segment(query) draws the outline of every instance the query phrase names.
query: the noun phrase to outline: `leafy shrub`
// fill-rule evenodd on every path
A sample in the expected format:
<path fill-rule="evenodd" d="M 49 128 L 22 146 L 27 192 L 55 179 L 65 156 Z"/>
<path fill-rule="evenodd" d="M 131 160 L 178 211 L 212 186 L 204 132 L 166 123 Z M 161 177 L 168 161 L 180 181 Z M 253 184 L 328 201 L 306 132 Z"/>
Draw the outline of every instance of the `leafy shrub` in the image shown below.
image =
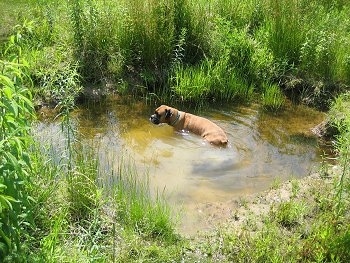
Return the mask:
<path fill-rule="evenodd" d="M 20 239 L 25 233 L 24 229 L 31 225 L 31 219 L 30 215 L 31 199 L 26 189 L 29 182 L 29 173 L 31 168 L 31 164 L 28 153 L 29 141 L 28 133 L 30 126 L 30 121 L 33 117 L 34 113 L 33 105 L 31 101 L 31 94 L 27 88 L 22 84 L 25 82 L 25 76 L 22 71 L 23 65 L 0 60 L 0 127 L 0 261 L 4 262 L 18 259 L 21 255 L 21 244 Z"/>

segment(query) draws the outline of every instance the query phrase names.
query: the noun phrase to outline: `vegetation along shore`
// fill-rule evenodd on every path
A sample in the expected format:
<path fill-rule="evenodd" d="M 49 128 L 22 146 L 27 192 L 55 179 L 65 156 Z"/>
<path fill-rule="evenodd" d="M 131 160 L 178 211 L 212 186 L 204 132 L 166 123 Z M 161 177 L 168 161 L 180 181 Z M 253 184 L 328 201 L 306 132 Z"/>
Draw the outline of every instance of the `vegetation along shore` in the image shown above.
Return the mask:
<path fill-rule="evenodd" d="M 350 118 L 350 3 L 346 0 L 216 0 L 202 1 L 176 0 L 114 1 L 92 0 L 0 0 L 0 262 L 348 262 L 350 258 L 350 180 L 349 176 Z M 287 102 L 302 103 L 326 112 L 327 120 L 314 130 L 332 145 L 335 158 L 333 167 L 325 163 L 318 172 L 301 180 L 292 180 L 271 186 L 271 191 L 243 197 L 232 204 L 230 218 L 210 232 L 187 237 L 178 233 L 171 208 L 161 193 L 154 198 L 151 194 L 147 176 L 138 176 L 138 171 L 129 160 L 120 158 L 116 173 L 117 183 L 107 188 L 100 184 L 98 179 L 104 171 L 100 170 L 96 153 L 78 141 L 71 113 L 81 102 L 105 100 L 112 93 L 123 97 L 131 97 L 155 104 L 166 103 L 198 108 L 220 103 L 243 104 L 258 103 L 268 114 L 280 114 Z M 41 145 L 33 135 L 33 126 L 36 121 L 37 110 L 44 107 L 54 107 L 64 135 L 65 145 L 60 151 L 61 160 L 54 160 L 50 145 Z"/>

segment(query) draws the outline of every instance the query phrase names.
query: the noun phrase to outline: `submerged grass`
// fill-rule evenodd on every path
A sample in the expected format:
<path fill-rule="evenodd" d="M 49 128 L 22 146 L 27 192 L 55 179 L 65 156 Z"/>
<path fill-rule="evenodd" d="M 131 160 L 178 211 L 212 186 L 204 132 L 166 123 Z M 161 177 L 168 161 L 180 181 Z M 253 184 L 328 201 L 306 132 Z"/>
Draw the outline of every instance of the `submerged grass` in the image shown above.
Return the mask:
<path fill-rule="evenodd" d="M 177 257 L 180 250 L 182 241 L 175 231 L 175 227 L 169 208 L 162 194 L 158 194 L 155 198 L 151 195 L 147 174 L 139 175 L 133 165 L 128 160 L 121 160 L 116 171 L 111 171 L 110 176 L 116 176 L 115 184 L 111 186 L 105 186 L 98 180 L 101 172 L 93 149 L 82 147 L 75 137 L 70 138 L 72 145 L 70 155 L 68 147 L 69 143 L 67 139 L 63 142 L 66 146 L 61 148 L 63 152 L 56 150 L 55 155 L 61 156 L 62 160 L 57 160 L 57 156 L 53 156 L 50 147 L 43 147 L 43 141 L 38 149 L 34 148 L 37 158 L 33 159 L 34 163 L 32 193 L 36 200 L 36 204 L 34 208 L 35 235 L 30 238 L 33 248 L 29 251 L 24 251 L 32 261 L 59 262 L 128 262 L 139 259 L 149 260 L 153 258 L 162 258 L 166 261 Z M 64 132 L 65 136 L 74 134 Z"/>
<path fill-rule="evenodd" d="M 171 216 L 171 211 L 169 206 L 164 202 L 165 198 L 162 193 L 157 193 L 154 201 L 151 194 L 148 175 L 140 176 L 135 169 L 128 163 L 120 162 L 118 172 L 118 182 L 115 187 L 114 200 L 116 208 L 116 216 L 119 222 L 128 227 L 137 233 L 148 238 L 158 238 L 164 241 L 173 241 L 177 239 L 175 234 L 174 223 L 170 220 Z"/>

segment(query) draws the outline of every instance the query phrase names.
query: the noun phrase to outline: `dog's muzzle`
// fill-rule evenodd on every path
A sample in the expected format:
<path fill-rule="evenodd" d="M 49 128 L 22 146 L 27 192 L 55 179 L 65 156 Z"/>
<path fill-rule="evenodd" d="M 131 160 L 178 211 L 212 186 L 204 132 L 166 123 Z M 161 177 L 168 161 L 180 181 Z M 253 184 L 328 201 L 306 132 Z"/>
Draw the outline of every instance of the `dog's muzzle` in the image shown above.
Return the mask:
<path fill-rule="evenodd" d="M 150 120 L 152 123 L 157 125 L 160 124 L 160 121 L 157 115 L 156 114 L 152 114 L 154 115 L 151 115 Z"/>

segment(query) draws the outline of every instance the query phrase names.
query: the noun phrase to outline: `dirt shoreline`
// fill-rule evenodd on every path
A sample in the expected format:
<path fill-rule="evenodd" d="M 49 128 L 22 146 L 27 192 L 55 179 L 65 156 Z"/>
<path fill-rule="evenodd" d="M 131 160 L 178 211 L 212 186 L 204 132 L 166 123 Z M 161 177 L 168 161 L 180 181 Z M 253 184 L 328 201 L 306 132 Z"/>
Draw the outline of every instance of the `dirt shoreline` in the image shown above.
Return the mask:
<path fill-rule="evenodd" d="M 268 215 L 271 210 L 278 204 L 292 200 L 296 202 L 303 202 L 311 207 L 314 205 L 317 193 L 324 191 L 330 191 L 333 185 L 333 180 L 336 175 L 340 173 L 340 169 L 338 165 L 334 165 L 329 167 L 326 174 L 321 175 L 321 172 L 317 172 L 300 179 L 292 179 L 284 182 L 268 190 L 261 192 L 233 199 L 226 202 L 206 203 L 197 205 L 195 213 L 198 220 L 191 225 L 187 225 L 185 229 L 180 227 L 179 231 L 183 235 L 194 238 L 196 237 L 200 238 L 217 231 L 222 228 L 231 230 L 238 233 L 242 231 L 242 229 L 250 220 L 254 219 L 257 224 L 261 224 L 264 217 Z"/>

